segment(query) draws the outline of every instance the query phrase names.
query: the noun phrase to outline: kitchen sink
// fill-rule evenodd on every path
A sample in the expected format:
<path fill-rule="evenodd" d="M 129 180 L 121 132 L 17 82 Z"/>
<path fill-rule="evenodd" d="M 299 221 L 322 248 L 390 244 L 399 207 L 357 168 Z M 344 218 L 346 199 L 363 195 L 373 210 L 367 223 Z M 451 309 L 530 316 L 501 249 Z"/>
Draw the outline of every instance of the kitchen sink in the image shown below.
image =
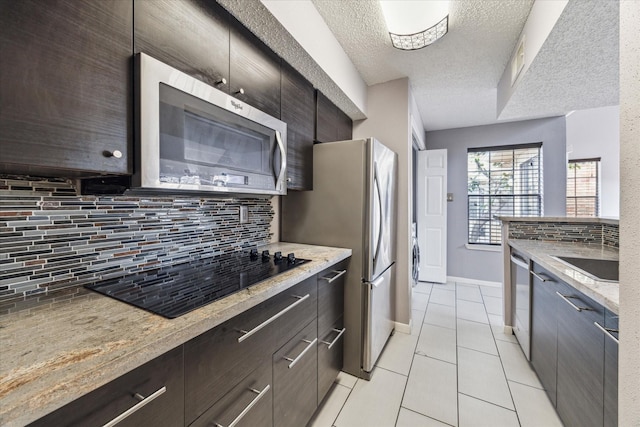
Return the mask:
<path fill-rule="evenodd" d="M 553 256 L 551 257 L 571 267 L 596 280 L 603 281 L 619 281 L 619 264 L 618 260 L 608 260 L 588 258 L 569 257 L 557 256 Z"/>

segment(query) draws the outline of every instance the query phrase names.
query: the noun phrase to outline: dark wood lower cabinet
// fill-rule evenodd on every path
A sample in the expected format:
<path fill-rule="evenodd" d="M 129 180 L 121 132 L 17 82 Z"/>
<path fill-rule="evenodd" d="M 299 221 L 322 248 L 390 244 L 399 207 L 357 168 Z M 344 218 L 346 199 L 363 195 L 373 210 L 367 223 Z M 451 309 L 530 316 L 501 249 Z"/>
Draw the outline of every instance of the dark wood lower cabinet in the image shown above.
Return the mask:
<path fill-rule="evenodd" d="M 118 427 L 160 426 L 172 427 L 184 425 L 183 346 L 176 348 L 84 396 L 31 424 L 32 427 L 70 426 L 98 426 L 105 425 L 133 408 L 138 408 L 120 421 Z"/>
<path fill-rule="evenodd" d="M 532 275 L 533 293 L 532 301 L 531 350 L 531 362 L 535 370 L 564 424 L 568 427 L 617 426 L 618 398 L 618 316 L 611 312 L 582 293 L 534 263 Z"/>
<path fill-rule="evenodd" d="M 602 332 L 595 327 L 594 322 L 603 323 L 604 315 L 602 307 L 567 285 L 561 284 L 557 297 L 560 301 L 558 305 L 558 352 L 557 387 L 557 411 L 566 426 L 586 427 L 603 425 L 603 406 L 604 338 Z"/>
<path fill-rule="evenodd" d="M 234 423 L 239 427 L 272 427 L 273 389 L 271 359 L 264 359 L 258 367 L 194 422 L 191 427 L 229 426 Z"/>
<path fill-rule="evenodd" d="M 558 298 L 555 292 L 559 281 L 553 276 L 535 264 L 532 280 L 532 301 L 531 314 L 532 318 L 531 331 L 531 362 L 550 400 L 555 406 L 556 402 L 557 360 L 557 308 Z"/>
<path fill-rule="evenodd" d="M 342 366 L 342 335 L 343 280 L 341 272 L 346 266 L 346 261 L 321 272 L 329 279 L 314 275 L 176 348 L 33 423 L 32 426 L 86 426 L 103 425 L 127 412 L 133 412 L 119 421 L 118 426 L 152 426 L 156 427 L 203 426 L 297 427 L 306 425 L 331 386 Z M 318 287 L 322 301 L 323 335 L 318 335 Z M 337 317 L 333 325 L 326 322 Z"/>
<path fill-rule="evenodd" d="M 317 290 L 316 277 L 313 276 L 209 331 L 185 343 L 185 417 L 188 424 L 193 421 L 220 399 L 248 373 L 257 368 L 263 359 L 270 356 L 306 324 L 317 316 Z M 256 329 L 268 321 L 265 327 Z M 248 335 L 240 341 L 238 340 L 244 335 Z M 239 332 L 248 330 L 249 334 Z"/>
<path fill-rule="evenodd" d="M 345 330 L 343 323 L 342 317 L 323 332 L 319 332 L 318 355 L 318 405 L 330 389 L 343 365 L 343 343 Z"/>
<path fill-rule="evenodd" d="M 618 342 L 619 316 L 605 309 L 605 322 L 604 326 L 606 329 L 605 335 L 604 370 L 604 427 L 614 427 L 618 426 Z"/>
<path fill-rule="evenodd" d="M 273 424 L 279 427 L 297 427 L 305 425 L 316 410 L 318 398 L 317 381 L 317 366 L 318 347 L 317 323 L 315 319 L 273 355 L 273 373 L 274 395 Z"/>

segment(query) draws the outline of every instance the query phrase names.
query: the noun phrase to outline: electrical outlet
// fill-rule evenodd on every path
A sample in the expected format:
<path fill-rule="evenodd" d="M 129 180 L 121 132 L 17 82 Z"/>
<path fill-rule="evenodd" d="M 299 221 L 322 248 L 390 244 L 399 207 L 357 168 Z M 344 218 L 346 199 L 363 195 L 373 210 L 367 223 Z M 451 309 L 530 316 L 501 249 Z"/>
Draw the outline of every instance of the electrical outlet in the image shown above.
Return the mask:
<path fill-rule="evenodd" d="M 239 221 L 241 224 L 248 223 L 249 221 L 248 211 L 248 207 L 246 206 L 240 206 L 239 213 Z"/>

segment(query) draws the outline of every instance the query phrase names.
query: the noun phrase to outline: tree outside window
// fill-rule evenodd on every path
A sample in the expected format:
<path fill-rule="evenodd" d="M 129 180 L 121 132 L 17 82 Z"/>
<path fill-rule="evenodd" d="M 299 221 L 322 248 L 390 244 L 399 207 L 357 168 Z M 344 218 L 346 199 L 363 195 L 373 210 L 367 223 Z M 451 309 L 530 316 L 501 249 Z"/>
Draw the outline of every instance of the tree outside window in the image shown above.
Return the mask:
<path fill-rule="evenodd" d="M 468 243 L 475 244 L 499 245 L 501 241 L 501 221 L 496 218 L 502 216 L 542 216 L 542 168 L 541 155 L 542 143 L 535 143 L 511 146 L 468 149 Z"/>

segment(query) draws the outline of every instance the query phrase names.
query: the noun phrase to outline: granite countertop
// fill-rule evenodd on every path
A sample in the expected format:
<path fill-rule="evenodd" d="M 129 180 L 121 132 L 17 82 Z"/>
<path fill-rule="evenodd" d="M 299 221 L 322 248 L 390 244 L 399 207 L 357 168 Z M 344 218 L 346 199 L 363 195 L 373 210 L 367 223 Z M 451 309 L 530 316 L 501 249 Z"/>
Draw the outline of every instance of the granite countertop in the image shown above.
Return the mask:
<path fill-rule="evenodd" d="M 538 264 L 603 306 L 617 314 L 619 313 L 619 282 L 612 282 L 600 281 L 593 279 L 555 259 L 551 256 L 563 256 L 614 260 L 618 260 L 618 249 L 596 244 L 569 242 L 562 242 L 516 239 L 509 239 L 509 245 L 525 255 Z"/>
<path fill-rule="evenodd" d="M 0 426 L 14 426 L 28 424 L 135 368 L 180 345 L 351 255 L 351 250 L 289 243 L 275 243 L 262 248 L 285 253 L 295 252 L 297 257 L 313 260 L 303 265 L 174 319 L 167 319 L 81 287 L 71 296 L 52 298 L 49 302 L 0 317 Z"/>

